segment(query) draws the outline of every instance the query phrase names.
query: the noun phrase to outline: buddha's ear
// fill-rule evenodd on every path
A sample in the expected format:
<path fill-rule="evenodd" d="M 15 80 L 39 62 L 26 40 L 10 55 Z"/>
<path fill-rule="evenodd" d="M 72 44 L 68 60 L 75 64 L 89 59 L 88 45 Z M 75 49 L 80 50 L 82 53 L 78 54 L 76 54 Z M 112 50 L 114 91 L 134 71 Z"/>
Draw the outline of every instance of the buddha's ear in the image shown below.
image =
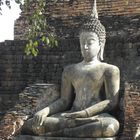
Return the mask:
<path fill-rule="evenodd" d="M 103 56 L 104 52 L 104 45 L 103 44 L 99 46 L 102 46 L 100 48 L 100 52 L 99 50 L 98 56 L 99 60 L 103 61 L 104 60 Z"/>

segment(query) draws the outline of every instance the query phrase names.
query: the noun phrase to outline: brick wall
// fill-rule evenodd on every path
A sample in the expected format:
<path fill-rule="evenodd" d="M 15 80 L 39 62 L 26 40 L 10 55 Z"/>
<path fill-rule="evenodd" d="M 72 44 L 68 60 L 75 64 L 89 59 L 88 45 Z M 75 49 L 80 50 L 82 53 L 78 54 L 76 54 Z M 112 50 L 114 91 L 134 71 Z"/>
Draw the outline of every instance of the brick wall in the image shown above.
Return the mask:
<path fill-rule="evenodd" d="M 125 84 L 125 102 L 124 100 L 125 109 L 124 126 L 124 130 L 121 138 L 119 139 L 122 140 L 132 140 L 136 139 L 139 140 L 140 138 L 140 82 L 136 81 L 132 81 L 130 82 Z"/>
<path fill-rule="evenodd" d="M 40 54 L 36 57 L 26 56 L 24 52 L 24 48 L 26 43 L 25 41 L 6 41 L 2 43 L 0 43 L 0 50 L 1 48 L 0 55 L 0 66 L 1 70 L 0 77 L 0 93 L 3 94 L 7 93 L 8 94 L 16 94 L 20 92 L 24 87 L 35 82 L 39 81 L 51 83 L 59 83 L 60 85 L 61 79 L 61 74 L 64 66 L 69 65 L 67 64 L 74 63 L 80 61 L 81 58 L 79 46 L 79 42 L 78 41 L 73 39 L 74 40 L 60 40 L 59 43 L 59 47 L 55 48 L 50 48 L 46 49 L 40 48 Z M 68 42 L 70 44 L 67 46 Z"/>
<path fill-rule="evenodd" d="M 16 21 L 15 26 L 15 39 L 21 39 L 19 40 L 11 41 L 7 41 L 0 44 L 1 51 L 0 52 L 0 71 L 1 69 L 0 78 L 0 106 L 1 108 L 8 104 L 14 104 L 15 100 L 11 103 L 8 99 L 6 104 L 5 101 L 5 95 L 9 97 L 9 99 L 15 95 L 15 94 L 20 92 L 24 87 L 37 81 L 52 83 L 61 83 L 61 75 L 63 68 L 67 65 L 72 63 L 76 63 L 82 60 L 80 52 L 79 43 L 78 39 L 77 39 L 80 22 L 90 13 L 91 9 L 91 4 L 92 0 L 76 0 L 71 4 L 66 0 L 58 0 L 57 4 L 52 5 L 48 2 L 46 16 L 50 25 L 54 26 L 56 30 L 56 34 L 60 37 L 59 44 L 59 48 L 50 48 L 46 50 L 40 47 L 40 55 L 35 58 L 30 57 L 24 55 L 24 51 L 25 41 L 19 41 L 26 38 L 26 32 L 28 28 L 28 23 L 26 17 L 30 15 L 23 11 L 20 18 Z M 125 0 L 110 0 L 104 1 L 98 0 L 98 6 L 100 18 L 102 22 L 106 28 L 107 32 L 107 40 L 105 50 L 105 62 L 107 62 L 116 65 L 120 68 L 121 72 L 121 97 L 125 97 L 125 104 L 122 103 L 121 110 L 121 122 L 125 124 L 124 127 L 124 132 L 122 126 L 121 130 L 122 140 L 134 140 L 134 136 L 137 129 L 137 124 L 139 124 L 139 119 L 140 115 L 136 112 L 140 111 L 138 107 L 139 103 L 139 96 L 134 88 L 128 89 L 124 83 L 127 81 L 135 80 L 135 81 L 140 79 L 140 40 L 139 42 L 140 34 L 140 0 L 129 0 L 127 4 Z M 134 105 L 131 109 L 129 106 L 129 104 Z M 125 114 L 122 113 L 125 111 Z"/>
<path fill-rule="evenodd" d="M 78 30 L 81 22 L 85 17 L 91 13 L 92 8 L 93 0 L 59 0 L 54 4 L 47 2 L 46 11 L 46 16 L 47 20 L 51 26 L 55 27 L 57 35 L 61 37 L 74 37 L 78 35 Z M 105 18 L 109 16 L 111 18 L 115 18 L 119 16 L 124 16 L 122 17 L 128 16 L 132 16 L 139 15 L 140 11 L 140 0 L 104 0 L 106 1 L 101 0 L 97 0 L 98 10 L 101 21 L 102 19 L 103 21 L 102 16 Z M 28 28 L 28 23 L 26 17 L 30 15 L 24 11 L 23 11 L 20 18 L 15 22 L 15 39 L 25 39 L 26 37 L 27 32 Z M 34 3 L 30 10 L 32 11 L 34 8 L 35 4 Z M 74 1 L 72 3 L 68 2 L 70 1 Z M 122 21 L 117 21 L 120 22 Z"/>

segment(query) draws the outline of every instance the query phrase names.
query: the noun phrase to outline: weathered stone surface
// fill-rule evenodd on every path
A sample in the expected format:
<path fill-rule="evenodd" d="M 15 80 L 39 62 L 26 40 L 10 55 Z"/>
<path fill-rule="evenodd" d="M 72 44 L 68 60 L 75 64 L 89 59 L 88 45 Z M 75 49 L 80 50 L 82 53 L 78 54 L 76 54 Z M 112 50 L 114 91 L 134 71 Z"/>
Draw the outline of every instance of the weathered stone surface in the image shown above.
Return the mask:
<path fill-rule="evenodd" d="M 4 140 L 12 138 L 12 136 L 13 136 L 19 133 L 23 125 L 25 120 L 27 120 L 27 118 L 31 116 L 37 111 L 41 109 L 42 109 L 55 100 L 59 97 L 58 87 L 56 85 L 50 84 L 46 84 L 42 83 L 44 84 L 35 84 L 26 88 L 25 89 L 22 93 L 19 94 L 19 100 L 17 104 L 15 106 L 5 113 L 4 117 L 1 119 L 0 124 L 0 139 Z"/>
<path fill-rule="evenodd" d="M 110 138 L 66 138 L 60 137 L 62 138 L 58 137 L 44 137 L 30 136 L 18 136 L 13 139 L 14 140 L 117 140 L 117 138 L 116 137 Z"/>
<path fill-rule="evenodd" d="M 0 49 L 1 47 L 0 56 L 0 93 L 17 93 L 27 85 L 34 82 L 38 79 L 47 82 L 51 82 L 60 83 L 60 79 L 63 67 L 69 63 L 74 63 L 79 62 L 81 58 L 79 48 L 79 44 L 77 39 L 65 39 L 60 41 L 58 48 L 49 49 L 45 51 L 41 49 L 40 57 L 39 55 L 37 58 L 25 57 L 24 52 L 25 41 L 12 41 L 0 43 Z M 117 65 L 121 70 L 121 87 L 125 81 L 129 81 L 131 79 L 140 79 L 140 69 L 139 65 L 140 59 L 140 45 L 139 41 L 140 35 L 140 27 L 139 6 L 140 2 L 132 0 L 128 2 L 128 6 L 124 1 L 113 0 L 115 1 L 107 1 L 102 3 L 102 1 L 98 1 L 99 12 L 101 16 L 105 14 L 104 19 L 101 17 L 102 20 L 107 29 L 107 41 L 105 51 L 105 60 L 110 63 Z M 84 1 L 74 1 L 73 7 L 68 4 L 68 0 L 62 1 L 58 1 L 55 6 L 52 4 L 50 8 L 53 9 L 49 11 L 55 16 L 50 18 L 50 22 L 57 27 L 59 37 L 60 36 L 70 36 L 72 37 L 76 35 L 75 30 L 77 27 L 77 23 L 81 17 L 81 11 L 86 15 L 91 11 L 91 7 L 89 4 L 90 0 Z M 15 38 L 25 39 L 28 24 L 26 20 L 27 14 L 23 12 L 21 18 L 16 22 L 15 29 Z M 137 130 L 137 126 L 134 125 L 138 122 L 140 115 L 137 115 L 138 119 L 134 121 L 130 121 L 131 117 L 135 113 L 130 110 L 125 123 L 128 124 L 131 122 L 131 124 L 126 126 L 126 130 L 122 140 L 133 139 L 131 134 Z M 2 111 L 7 109 L 7 105 L 10 106 L 8 99 L 4 99 L 2 98 L 0 106 L 3 110 L 0 109 Z M 139 97 L 134 95 L 135 94 L 130 94 L 133 99 L 134 105 L 139 104 Z M 15 104 L 16 100 L 10 100 L 11 104 Z M 63 25 L 65 24 L 71 25 L 67 27 Z M 124 120 L 122 115 L 120 118 Z M 13 57 L 8 56 L 13 54 Z M 123 16 L 117 16 L 119 15 L 125 15 Z M 106 6 L 101 6 L 103 4 Z M 125 110 L 122 108 L 123 112 Z M 7 103 L 4 101 L 7 100 Z M 127 110 L 127 106 L 125 109 Z"/>
<path fill-rule="evenodd" d="M 30 134 L 51 136 L 70 137 L 106 137 L 115 136 L 118 134 L 120 126 L 116 115 L 110 112 L 110 111 L 114 112 L 119 104 L 119 99 L 118 101 L 120 86 L 120 71 L 118 67 L 106 63 L 102 63 L 101 60 L 103 60 L 104 48 L 106 40 L 106 32 L 104 26 L 100 22 L 97 17 L 95 18 L 94 16 L 99 14 L 96 12 L 92 12 L 92 16 L 89 16 L 87 20 L 83 23 L 79 39 L 80 41 L 80 46 L 83 59 L 80 63 L 72 64 L 65 68 L 62 75 L 61 92 L 61 98 L 48 107 L 44 109 L 37 112 L 33 119 L 27 120 L 26 124 L 24 127 L 25 134 Z M 93 9 L 96 9 L 96 0 L 95 0 Z M 80 118 L 79 124 L 76 119 Z M 74 98 L 73 91 L 75 91 L 75 96 Z M 101 93 L 101 89 L 105 91 Z M 60 113 L 58 114 L 55 116 L 56 113 Z M 105 88 L 102 86 L 105 85 Z M 50 133 L 52 134 L 45 134 Z"/>

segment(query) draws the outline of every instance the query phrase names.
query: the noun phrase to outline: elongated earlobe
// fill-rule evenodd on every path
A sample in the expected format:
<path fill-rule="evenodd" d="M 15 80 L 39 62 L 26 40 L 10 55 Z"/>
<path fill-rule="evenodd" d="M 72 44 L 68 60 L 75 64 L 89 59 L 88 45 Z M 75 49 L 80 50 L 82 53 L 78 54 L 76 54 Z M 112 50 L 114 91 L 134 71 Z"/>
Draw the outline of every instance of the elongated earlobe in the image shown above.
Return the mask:
<path fill-rule="evenodd" d="M 100 54 L 101 52 L 100 57 L 101 61 L 105 60 L 104 59 L 103 57 L 104 51 L 104 47 L 101 47 L 101 51 Z"/>
<path fill-rule="evenodd" d="M 98 54 L 98 58 L 101 62 L 102 61 L 104 60 L 103 56 L 104 52 L 104 46 L 101 46 L 100 50 Z"/>

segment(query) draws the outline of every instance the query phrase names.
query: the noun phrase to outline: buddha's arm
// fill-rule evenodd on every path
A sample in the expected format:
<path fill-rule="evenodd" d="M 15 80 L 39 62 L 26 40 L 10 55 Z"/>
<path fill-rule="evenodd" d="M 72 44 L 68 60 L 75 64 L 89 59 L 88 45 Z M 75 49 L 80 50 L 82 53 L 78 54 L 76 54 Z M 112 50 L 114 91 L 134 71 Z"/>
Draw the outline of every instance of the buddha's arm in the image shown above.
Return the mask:
<path fill-rule="evenodd" d="M 92 106 L 87 108 L 84 110 L 69 114 L 66 115 L 66 117 L 76 118 L 79 117 L 88 117 L 96 115 L 100 113 L 109 111 L 113 109 L 117 106 L 118 102 L 118 95 L 120 83 L 120 73 L 118 68 L 114 66 L 113 67 L 113 68 L 109 70 L 105 73 L 105 86 L 106 96 L 106 100 L 100 102 Z"/>
<path fill-rule="evenodd" d="M 86 109 L 85 110 L 87 114 L 87 115 L 92 116 L 100 113 L 109 111 L 113 109 L 117 106 L 118 102 L 119 91 L 120 85 L 120 73 L 119 69 L 115 66 L 112 66 L 112 67 L 107 70 L 106 69 L 105 76 L 104 80 L 105 84 L 106 100 L 105 100 L 94 105 Z"/>
<path fill-rule="evenodd" d="M 72 99 L 72 95 L 70 94 L 72 94 L 71 90 L 72 90 L 71 82 L 69 78 L 70 78 L 69 76 L 69 72 L 66 68 L 62 74 L 61 92 L 61 94 L 60 98 L 45 108 L 35 114 L 34 119 L 34 123 L 35 121 L 38 125 L 42 125 L 43 121 L 45 118 L 46 117 L 49 115 L 56 114 L 56 113 L 64 111 L 68 109 L 70 104 L 71 104 Z"/>
<path fill-rule="evenodd" d="M 50 110 L 49 115 L 64 111 L 68 109 L 69 108 L 72 101 L 72 87 L 70 75 L 69 72 L 70 74 L 70 70 L 67 68 L 66 67 L 62 75 L 61 90 L 61 95 L 59 99 L 52 104 L 48 106 L 49 110 Z"/>

